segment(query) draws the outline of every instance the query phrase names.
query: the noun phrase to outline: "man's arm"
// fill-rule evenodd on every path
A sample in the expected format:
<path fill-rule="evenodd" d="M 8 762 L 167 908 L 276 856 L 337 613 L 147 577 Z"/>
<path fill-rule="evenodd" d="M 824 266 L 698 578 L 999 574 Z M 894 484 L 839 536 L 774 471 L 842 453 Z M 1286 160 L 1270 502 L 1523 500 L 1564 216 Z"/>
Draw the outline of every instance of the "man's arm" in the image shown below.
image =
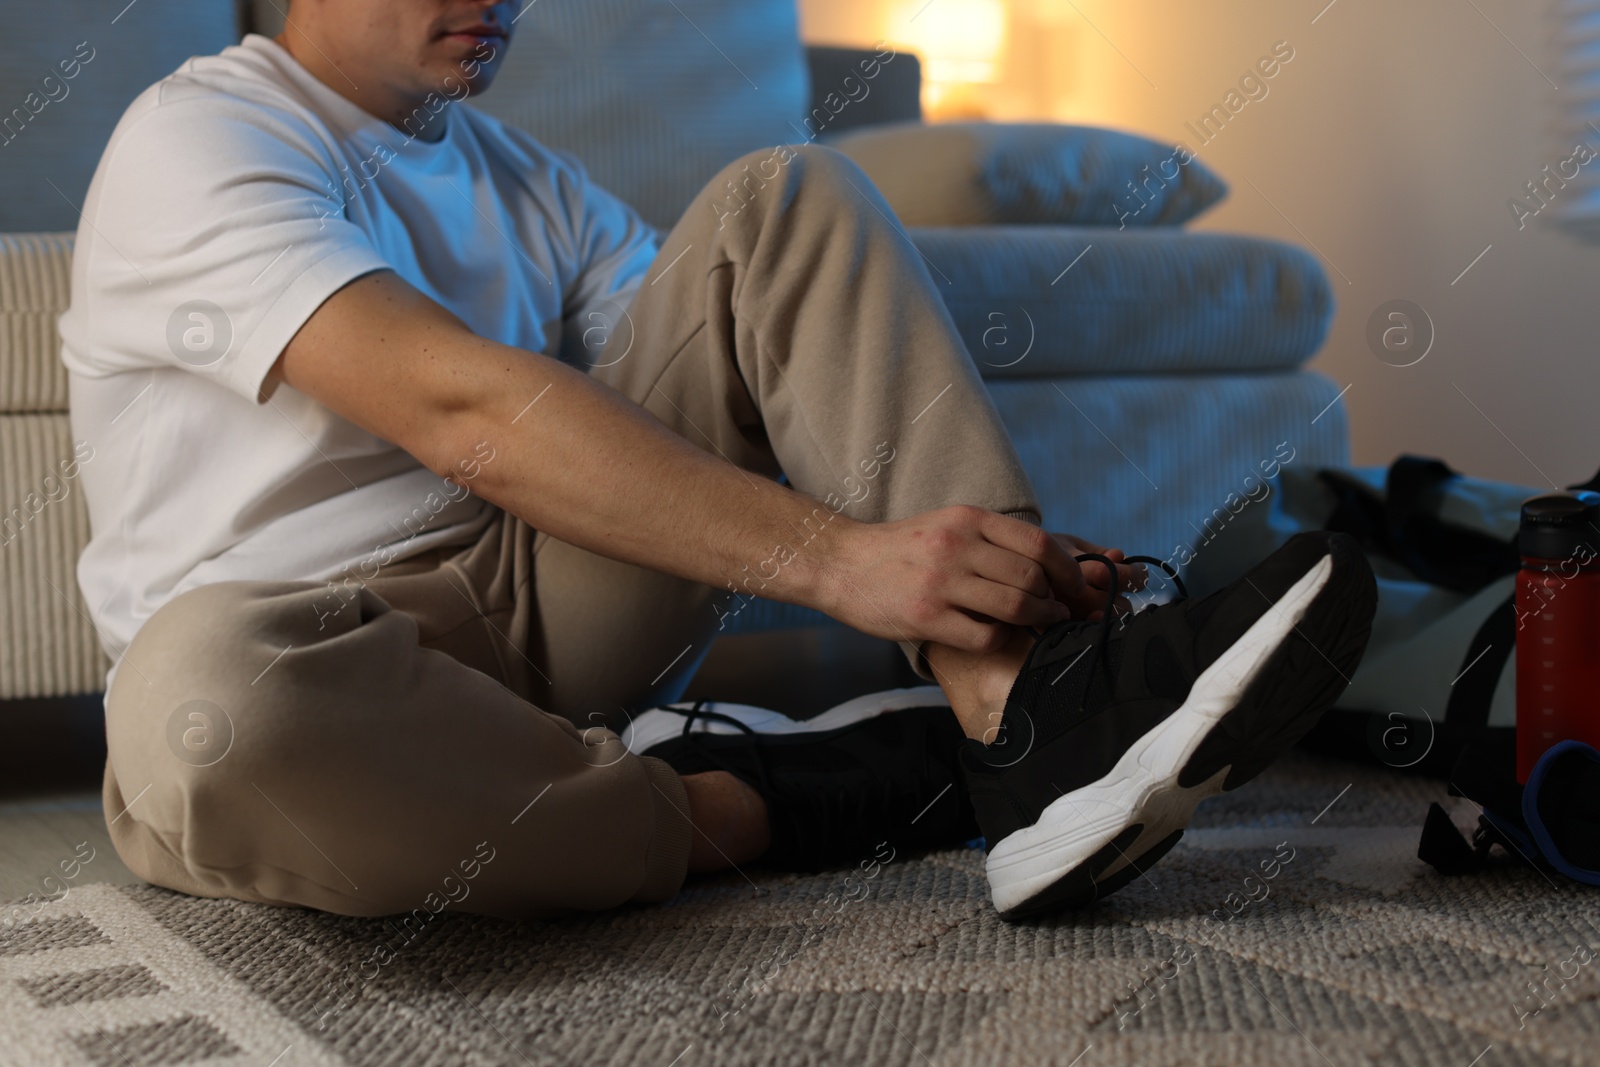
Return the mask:
<path fill-rule="evenodd" d="M 497 462 L 480 467 L 470 490 L 560 540 L 611 558 L 720 587 L 794 535 L 819 504 L 801 493 L 745 471 L 693 445 L 614 390 L 557 360 L 478 337 L 451 313 L 390 272 L 377 272 L 353 281 L 327 300 L 287 345 L 266 381 L 269 395 L 280 379 L 366 430 L 403 448 L 440 476 L 462 480 L 457 468 L 485 441 L 496 450 Z M 1100 604 L 1057 539 L 1026 523 L 974 507 L 951 507 L 893 523 L 863 524 L 838 515 L 821 538 L 769 578 L 763 596 L 816 608 L 864 632 L 895 640 L 930 640 L 979 652 L 998 647 L 1008 634 L 1003 624 L 1046 625 L 1066 617 L 1069 606 L 1085 614 Z"/>

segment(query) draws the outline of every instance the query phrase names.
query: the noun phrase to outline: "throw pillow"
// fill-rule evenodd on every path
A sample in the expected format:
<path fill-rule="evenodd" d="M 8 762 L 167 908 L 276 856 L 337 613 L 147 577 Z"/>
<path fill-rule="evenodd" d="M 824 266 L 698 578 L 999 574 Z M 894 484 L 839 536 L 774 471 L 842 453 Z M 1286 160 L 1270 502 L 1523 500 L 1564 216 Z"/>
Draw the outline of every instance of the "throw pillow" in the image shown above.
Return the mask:
<path fill-rule="evenodd" d="M 863 168 L 907 226 L 1009 224 L 1111 225 L 1121 227 L 1183 224 L 1226 196 L 1227 185 L 1185 149 L 1114 130 L 1056 124 L 1011 124 L 978 122 L 931 125 L 907 123 L 849 132 L 829 142 Z"/>

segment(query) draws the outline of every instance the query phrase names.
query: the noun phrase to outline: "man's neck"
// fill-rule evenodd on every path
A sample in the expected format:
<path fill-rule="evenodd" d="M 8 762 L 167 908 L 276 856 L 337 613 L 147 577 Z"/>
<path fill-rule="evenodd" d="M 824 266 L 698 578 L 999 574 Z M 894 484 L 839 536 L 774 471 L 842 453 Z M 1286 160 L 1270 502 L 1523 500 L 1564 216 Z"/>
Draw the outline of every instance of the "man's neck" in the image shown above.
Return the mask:
<path fill-rule="evenodd" d="M 340 62 L 330 55 L 331 43 L 321 45 L 300 25 L 286 28 L 273 39 L 309 73 L 320 82 L 364 111 L 417 139 L 426 142 L 435 142 L 444 137 L 446 122 L 429 122 L 418 131 L 405 122 L 425 106 L 426 97 L 413 95 L 385 86 L 375 77 L 362 73 L 351 61 Z"/>

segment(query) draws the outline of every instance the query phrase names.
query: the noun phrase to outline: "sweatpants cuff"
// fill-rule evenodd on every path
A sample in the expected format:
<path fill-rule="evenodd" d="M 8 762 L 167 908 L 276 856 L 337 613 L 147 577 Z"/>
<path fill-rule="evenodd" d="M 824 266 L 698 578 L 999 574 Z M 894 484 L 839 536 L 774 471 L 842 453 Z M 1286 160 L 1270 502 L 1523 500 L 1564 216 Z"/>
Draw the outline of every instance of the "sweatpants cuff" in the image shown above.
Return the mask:
<path fill-rule="evenodd" d="M 898 643 L 902 651 L 905 655 L 914 673 L 919 677 L 930 682 L 938 682 L 928 663 L 924 651 L 927 641 L 903 641 Z"/>
<path fill-rule="evenodd" d="M 685 881 L 693 833 L 687 792 L 679 775 L 664 761 L 646 756 L 641 761 L 650 784 L 653 804 L 653 828 L 642 884 L 632 900 L 642 903 L 660 902 L 675 896 Z"/>

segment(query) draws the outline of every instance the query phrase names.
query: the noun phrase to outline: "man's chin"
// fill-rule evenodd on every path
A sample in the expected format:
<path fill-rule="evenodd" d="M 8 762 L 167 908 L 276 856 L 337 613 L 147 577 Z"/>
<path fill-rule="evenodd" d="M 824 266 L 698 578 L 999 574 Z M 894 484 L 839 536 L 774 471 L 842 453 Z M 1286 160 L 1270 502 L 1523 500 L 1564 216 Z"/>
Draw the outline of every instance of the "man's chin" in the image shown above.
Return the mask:
<path fill-rule="evenodd" d="M 458 96 L 464 95 L 464 86 L 475 96 L 487 89 L 492 80 L 504 47 L 504 41 L 483 39 L 468 46 L 453 44 L 449 38 L 437 43 L 431 54 L 427 65 L 430 88 L 445 95 Z"/>
<path fill-rule="evenodd" d="M 477 96 L 487 89 L 493 79 L 489 71 L 483 68 L 479 69 L 476 77 L 466 77 L 458 64 L 433 62 L 429 65 L 418 88 L 424 94 L 432 94 L 454 100 L 464 99 L 470 96 Z"/>
<path fill-rule="evenodd" d="M 477 77 L 468 79 L 461 79 L 467 87 L 469 95 L 474 96 L 480 95 L 488 90 L 494 81 L 494 73 L 488 69 L 481 69 Z"/>

